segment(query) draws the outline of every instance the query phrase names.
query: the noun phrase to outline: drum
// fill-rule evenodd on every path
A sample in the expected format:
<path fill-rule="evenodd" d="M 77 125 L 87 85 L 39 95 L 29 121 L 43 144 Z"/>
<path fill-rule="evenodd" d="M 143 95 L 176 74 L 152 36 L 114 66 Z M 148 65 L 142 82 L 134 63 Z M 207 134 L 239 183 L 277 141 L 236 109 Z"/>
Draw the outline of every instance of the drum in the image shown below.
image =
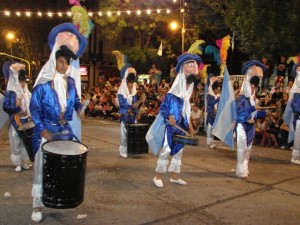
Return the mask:
<path fill-rule="evenodd" d="M 173 141 L 175 141 L 180 142 L 184 144 L 198 146 L 199 144 L 199 140 L 196 138 L 187 136 L 177 135 L 173 135 Z"/>
<path fill-rule="evenodd" d="M 59 209 L 72 208 L 76 207 L 82 203 L 84 198 L 85 175 L 86 167 L 86 161 L 88 149 L 86 146 L 78 142 L 72 141 L 53 141 L 51 142 L 47 142 L 42 145 L 42 149 L 44 153 L 43 160 L 43 192 L 42 201 L 46 207 Z"/>
<path fill-rule="evenodd" d="M 148 144 L 145 138 L 148 130 L 148 124 L 127 124 L 127 150 L 128 154 L 147 154 L 148 152 Z"/>
<path fill-rule="evenodd" d="M 35 125 L 33 121 L 29 121 L 31 122 L 28 122 L 19 127 L 18 130 L 19 135 L 23 142 L 28 155 L 31 162 L 34 162 L 34 150 L 32 141 L 32 137 L 34 130 Z"/>

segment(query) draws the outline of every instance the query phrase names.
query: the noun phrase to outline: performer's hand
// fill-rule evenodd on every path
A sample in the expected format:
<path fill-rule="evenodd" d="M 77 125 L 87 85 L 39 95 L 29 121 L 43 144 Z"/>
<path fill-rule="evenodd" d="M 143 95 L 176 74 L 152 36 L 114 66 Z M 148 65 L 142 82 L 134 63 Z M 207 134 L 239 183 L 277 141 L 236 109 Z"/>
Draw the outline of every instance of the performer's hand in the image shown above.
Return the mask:
<path fill-rule="evenodd" d="M 85 117 L 84 111 L 82 114 L 80 109 L 79 111 L 78 109 L 77 114 L 78 118 L 82 119 L 86 118 Z"/>
<path fill-rule="evenodd" d="M 190 127 L 189 128 L 189 133 L 191 137 L 193 137 L 195 133 L 195 131 L 192 126 Z"/>
<path fill-rule="evenodd" d="M 252 117 L 251 119 L 247 121 L 248 123 L 253 124 L 255 123 L 255 121 Z"/>
<path fill-rule="evenodd" d="M 169 115 L 169 124 L 172 126 L 176 125 L 176 121 L 173 115 Z"/>
<path fill-rule="evenodd" d="M 22 105 L 22 103 L 20 98 L 16 98 L 16 105 L 17 107 L 21 107 Z"/>
<path fill-rule="evenodd" d="M 44 129 L 41 134 L 43 138 L 44 138 L 48 141 L 52 140 L 52 136 L 50 132 L 48 130 Z"/>
<path fill-rule="evenodd" d="M 261 110 L 263 108 L 261 106 L 255 105 L 255 109 L 257 110 Z"/>

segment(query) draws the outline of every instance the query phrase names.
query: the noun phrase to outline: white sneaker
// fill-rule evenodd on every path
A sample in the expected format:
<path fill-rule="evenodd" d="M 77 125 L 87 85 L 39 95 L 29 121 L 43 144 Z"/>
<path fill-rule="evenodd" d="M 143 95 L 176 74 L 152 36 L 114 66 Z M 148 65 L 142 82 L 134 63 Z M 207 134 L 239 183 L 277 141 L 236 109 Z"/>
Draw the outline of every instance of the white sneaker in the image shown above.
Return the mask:
<path fill-rule="evenodd" d="M 291 162 L 295 164 L 299 164 L 300 166 L 300 160 L 299 159 L 295 159 L 293 158 L 292 157 Z"/>
<path fill-rule="evenodd" d="M 21 166 L 17 166 L 15 169 L 16 172 L 21 172 L 22 171 L 22 167 Z"/>
<path fill-rule="evenodd" d="M 31 220 L 34 222 L 38 223 L 41 222 L 42 218 L 42 212 L 38 211 L 38 212 L 33 211 L 31 216 Z"/>
<path fill-rule="evenodd" d="M 122 158 L 127 158 L 128 157 L 127 153 L 120 153 L 120 156 L 124 157 Z"/>
<path fill-rule="evenodd" d="M 216 147 L 216 145 L 215 144 L 211 144 L 210 147 L 212 149 Z"/>
<path fill-rule="evenodd" d="M 27 164 L 23 163 L 22 168 L 26 170 L 30 169 L 30 168 Z"/>
<path fill-rule="evenodd" d="M 163 183 L 161 179 L 156 179 L 156 175 L 153 179 L 154 184 L 158 187 L 161 188 L 163 187 Z"/>
<path fill-rule="evenodd" d="M 177 179 L 174 179 L 170 178 L 170 182 L 172 183 L 176 183 L 181 185 L 185 185 L 188 183 L 186 181 L 179 179 L 175 180 Z"/>

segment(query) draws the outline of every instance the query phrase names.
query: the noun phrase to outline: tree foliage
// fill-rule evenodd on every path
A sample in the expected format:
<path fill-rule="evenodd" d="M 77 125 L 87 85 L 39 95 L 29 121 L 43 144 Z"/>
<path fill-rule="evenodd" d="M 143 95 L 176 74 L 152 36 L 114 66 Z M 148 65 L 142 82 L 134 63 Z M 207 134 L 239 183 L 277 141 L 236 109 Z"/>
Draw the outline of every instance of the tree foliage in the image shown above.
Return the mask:
<path fill-rule="evenodd" d="M 298 53 L 300 49 L 296 38 L 300 35 L 299 13 L 300 1 L 296 0 L 290 0 L 286 1 L 278 0 L 228 0 L 224 1 L 220 0 L 216 1 L 206 0 L 211 5 L 213 9 L 223 14 L 225 23 L 236 36 L 239 46 L 239 50 L 253 58 L 258 58 L 265 56 L 276 58 L 281 55 L 294 55 Z"/>

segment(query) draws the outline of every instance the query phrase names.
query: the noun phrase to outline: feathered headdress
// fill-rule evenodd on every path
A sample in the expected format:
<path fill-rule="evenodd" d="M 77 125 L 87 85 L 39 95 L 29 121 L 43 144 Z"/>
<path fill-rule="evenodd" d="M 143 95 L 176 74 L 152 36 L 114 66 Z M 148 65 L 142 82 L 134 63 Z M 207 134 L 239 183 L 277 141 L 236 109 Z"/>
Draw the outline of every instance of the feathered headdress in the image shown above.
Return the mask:
<path fill-rule="evenodd" d="M 113 52 L 112 50 L 112 54 L 116 57 L 117 61 L 117 65 L 119 70 L 120 70 L 120 75 L 122 80 L 124 76 L 127 69 L 133 66 L 129 63 L 127 63 L 127 57 L 119 51 L 118 50 L 114 50 Z"/>
<path fill-rule="evenodd" d="M 220 67 L 220 75 L 223 76 L 224 71 L 226 63 L 227 57 L 227 53 L 228 49 L 230 46 L 230 39 L 231 39 L 230 35 L 228 35 L 223 38 L 218 40 L 216 40 L 216 45 L 219 47 L 220 51 L 221 66 Z"/>
<path fill-rule="evenodd" d="M 190 47 L 188 50 L 188 53 L 195 54 L 203 55 L 202 54 L 202 52 L 200 46 L 206 42 L 203 40 L 196 40 Z"/>
<path fill-rule="evenodd" d="M 208 64 L 204 64 L 202 61 L 201 64 L 199 66 L 199 68 L 198 68 L 202 75 L 202 77 L 205 81 L 206 80 L 208 75 L 207 72 L 208 67 L 212 65 Z"/>
<path fill-rule="evenodd" d="M 206 45 L 205 51 L 204 49 L 205 54 L 210 55 L 212 55 L 217 65 L 220 65 L 221 64 L 220 55 L 218 48 L 214 46 L 208 45 L 207 47 Z"/>
<path fill-rule="evenodd" d="M 294 64 L 299 64 L 300 62 L 300 54 L 299 56 L 289 57 L 287 60 L 287 64 L 289 64 L 292 60 Z"/>

